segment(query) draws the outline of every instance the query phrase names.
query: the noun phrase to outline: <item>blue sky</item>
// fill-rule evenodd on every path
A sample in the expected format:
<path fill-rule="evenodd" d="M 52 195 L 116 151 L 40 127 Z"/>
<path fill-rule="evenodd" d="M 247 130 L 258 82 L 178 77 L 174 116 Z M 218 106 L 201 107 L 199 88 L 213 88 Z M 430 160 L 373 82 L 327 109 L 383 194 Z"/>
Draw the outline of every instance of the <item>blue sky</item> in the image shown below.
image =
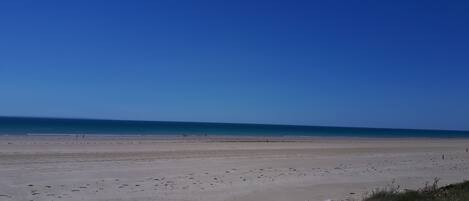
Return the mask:
<path fill-rule="evenodd" d="M 469 3 L 462 1 L 346 1 L 53 1 L 1 1 L 0 6 L 0 116 L 43 116 L 181 121 L 235 122 L 409 128 L 469 129 Z"/>

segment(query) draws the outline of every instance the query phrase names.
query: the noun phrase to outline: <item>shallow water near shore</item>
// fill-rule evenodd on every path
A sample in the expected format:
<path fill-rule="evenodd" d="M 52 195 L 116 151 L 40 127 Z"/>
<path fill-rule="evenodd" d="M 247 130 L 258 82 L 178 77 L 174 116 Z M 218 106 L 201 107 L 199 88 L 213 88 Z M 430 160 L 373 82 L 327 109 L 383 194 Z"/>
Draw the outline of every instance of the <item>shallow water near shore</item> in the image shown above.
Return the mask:
<path fill-rule="evenodd" d="M 269 136 L 273 137 L 286 136 L 308 136 L 312 137 L 316 136 L 345 137 L 423 137 L 446 138 L 469 138 L 469 131 L 429 130 L 405 129 L 369 128 L 343 127 L 310 126 L 288 125 L 248 124 L 220 123 L 186 122 L 144 121 L 110 120 L 81 119 L 43 118 L 18 117 L 0 117 L 0 135 L 61 135 L 65 134 L 74 135 L 78 134 L 87 135 L 163 135 L 173 136 L 175 135 L 182 136 L 228 136 Z"/>

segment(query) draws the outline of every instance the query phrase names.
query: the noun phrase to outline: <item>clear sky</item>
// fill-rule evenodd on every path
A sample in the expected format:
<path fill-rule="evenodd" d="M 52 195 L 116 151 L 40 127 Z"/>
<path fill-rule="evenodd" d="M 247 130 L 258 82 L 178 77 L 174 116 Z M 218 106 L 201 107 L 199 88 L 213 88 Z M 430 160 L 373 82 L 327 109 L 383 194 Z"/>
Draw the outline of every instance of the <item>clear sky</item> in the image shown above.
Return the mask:
<path fill-rule="evenodd" d="M 184 121 L 268 123 L 342 126 L 457 129 L 469 129 L 469 1 L 414 1 L 410 0 L 374 1 L 355 0 L 333 1 L 152 1 L 34 1 L 6 0 L 0 2 L 0 116 L 39 116 Z"/>

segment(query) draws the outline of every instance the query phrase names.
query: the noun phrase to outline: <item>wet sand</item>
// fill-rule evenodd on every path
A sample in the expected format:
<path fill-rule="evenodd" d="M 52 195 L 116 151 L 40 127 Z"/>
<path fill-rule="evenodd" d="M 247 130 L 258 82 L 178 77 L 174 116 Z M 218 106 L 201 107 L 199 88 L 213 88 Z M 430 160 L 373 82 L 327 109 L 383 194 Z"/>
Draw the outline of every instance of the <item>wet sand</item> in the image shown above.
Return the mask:
<path fill-rule="evenodd" d="M 442 185 L 469 179 L 469 153 L 465 152 L 469 144 L 469 139 L 376 139 L 354 138 L 212 138 L 182 138 L 166 139 L 147 137 L 90 137 L 80 138 L 60 136 L 27 136 L 22 137 L 0 136 L 0 201 L 8 200 L 61 201 L 89 200 L 112 201 L 241 201 L 299 201 L 360 199 L 365 193 L 379 187 L 384 187 L 393 181 L 403 189 L 413 189 L 421 187 L 438 176 Z"/>

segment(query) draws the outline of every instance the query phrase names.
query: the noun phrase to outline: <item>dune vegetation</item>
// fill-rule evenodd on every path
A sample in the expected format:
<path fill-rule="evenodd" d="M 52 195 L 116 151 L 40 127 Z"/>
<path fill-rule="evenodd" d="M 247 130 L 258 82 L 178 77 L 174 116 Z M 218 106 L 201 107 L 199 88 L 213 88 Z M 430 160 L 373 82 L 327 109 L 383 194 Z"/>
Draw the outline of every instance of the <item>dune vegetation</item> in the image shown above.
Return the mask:
<path fill-rule="evenodd" d="M 374 191 L 367 197 L 362 201 L 469 201 L 469 180 L 461 183 L 453 184 L 442 187 L 438 187 L 438 183 L 439 179 L 435 179 L 433 184 L 424 186 L 424 188 L 416 190 L 405 190 L 403 191 L 399 189 L 399 186 L 392 185 L 388 187 L 382 189 L 378 189 Z"/>

